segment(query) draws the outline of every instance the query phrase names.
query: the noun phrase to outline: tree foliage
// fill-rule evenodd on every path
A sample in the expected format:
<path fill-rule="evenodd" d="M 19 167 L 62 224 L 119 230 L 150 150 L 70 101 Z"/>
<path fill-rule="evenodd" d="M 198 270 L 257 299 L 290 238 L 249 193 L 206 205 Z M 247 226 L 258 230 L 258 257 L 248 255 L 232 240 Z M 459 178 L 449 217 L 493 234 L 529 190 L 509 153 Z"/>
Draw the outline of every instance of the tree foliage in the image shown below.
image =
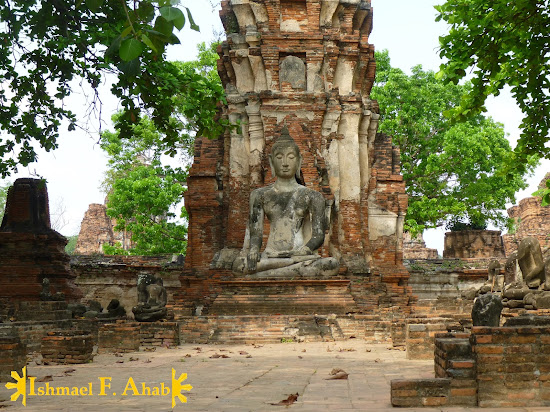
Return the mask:
<path fill-rule="evenodd" d="M 133 247 L 128 251 L 123 250 L 121 245 L 104 245 L 104 251 L 108 254 L 124 254 L 147 255 L 163 253 L 185 253 L 187 229 L 185 223 L 175 221 L 174 207 L 181 202 L 187 177 L 187 169 L 180 167 L 171 167 L 163 163 L 162 155 L 166 148 L 161 136 L 150 119 L 144 117 L 132 127 L 133 139 L 121 139 L 118 133 L 103 132 L 101 145 L 109 157 L 109 169 L 103 186 L 107 194 L 107 215 L 116 219 L 115 231 L 130 231 Z M 179 218 L 187 219 L 185 208 L 181 207 Z M 119 119 L 115 115 L 114 122 Z"/>
<path fill-rule="evenodd" d="M 65 247 L 65 252 L 69 255 L 74 255 L 74 253 L 78 239 L 78 235 L 70 235 L 72 236 L 67 236 L 67 244 Z"/>
<path fill-rule="evenodd" d="M 532 194 L 535 196 L 540 196 L 542 199 L 542 206 L 550 206 L 550 173 L 546 173 L 548 174 L 545 176 L 546 182 L 545 180 L 544 184 L 539 185 L 539 187 L 537 191 Z"/>
<path fill-rule="evenodd" d="M 75 90 L 87 85 L 95 94 L 88 110 L 93 110 L 100 102 L 98 89 L 108 74 L 114 74 L 116 79 L 111 89 L 114 96 L 120 100 L 123 111 L 117 124 L 121 137 L 131 137 L 132 126 L 138 122 L 142 113 L 148 113 L 168 145 L 177 143 L 182 122 L 171 121 L 175 113 L 173 98 L 180 93 L 201 95 L 204 90 L 203 77 L 191 70 L 183 71 L 175 64 L 165 60 L 165 47 L 181 42 L 175 33 L 186 25 L 192 29 L 199 30 L 188 9 L 179 5 L 178 0 L 7 0 L 0 3 L 0 77 L 2 84 L 0 91 L 0 129 L 3 133 L 0 139 L 0 175 L 5 177 L 15 170 L 18 164 L 26 165 L 36 160 L 36 145 L 48 151 L 56 148 L 62 121 L 66 121 L 71 131 L 81 124 L 65 101 Z M 206 136 L 216 136 L 221 125 L 210 116 L 196 118 L 197 132 Z M 209 107 L 215 107 L 216 101 L 208 101 Z"/>
<path fill-rule="evenodd" d="M 5 207 L 6 204 L 8 191 L 11 185 L 10 184 L 6 184 L 4 185 L 0 185 L 0 224 L 4 215 Z"/>
<path fill-rule="evenodd" d="M 191 160 L 194 138 L 201 131 L 202 117 L 214 121 L 217 113 L 217 103 L 224 99 L 224 94 L 220 79 L 215 69 L 218 56 L 215 51 L 217 44 L 213 44 L 208 47 L 204 43 L 199 46 L 198 60 L 189 62 L 175 62 L 174 66 L 180 71 L 200 78 L 193 88 L 189 88 L 175 95 L 172 100 L 176 115 L 171 117 L 170 122 L 180 123 L 176 128 L 181 131 L 177 141 L 167 140 L 151 119 L 144 117 L 131 126 L 131 139 L 122 138 L 119 132 L 103 132 L 101 145 L 109 157 L 109 166 L 104 183 L 104 191 L 108 194 L 107 213 L 118 221 L 115 229 L 121 231 L 125 230 L 131 233 L 133 246 L 129 253 L 134 254 L 185 253 L 187 229 L 187 213 L 181 204 L 186 185 L 188 166 Z M 118 245 L 113 246 L 105 245 L 105 252 L 109 254 L 127 253 Z M 179 155 L 178 163 L 184 166 L 174 166 L 175 158 L 170 163 L 167 155 L 173 156 Z M 124 114 L 118 114 L 113 119 L 116 126 Z M 217 130 L 226 125 L 219 121 Z M 179 208 L 179 222 L 174 211 Z"/>
<path fill-rule="evenodd" d="M 472 86 L 462 98 L 459 106 L 454 107 L 448 113 L 455 118 L 460 119 L 483 112 L 486 98 L 490 95 L 498 95 L 505 85 L 510 86 L 513 95 L 524 116 L 521 126 L 522 133 L 515 150 L 513 166 L 520 169 L 527 163 L 529 155 L 535 154 L 550 158 L 549 135 L 550 121 L 550 8 L 549 0 L 519 0 L 515 1 L 501 0 L 484 1 L 480 0 L 447 0 L 444 4 L 435 7 L 439 13 L 437 20 L 443 20 L 450 25 L 449 34 L 440 38 L 440 56 L 449 61 L 441 65 L 440 76 L 446 80 L 456 84 L 462 78 L 472 75 Z"/>
<path fill-rule="evenodd" d="M 409 207 L 407 213 L 407 228 L 415 233 L 425 227 L 436 227 L 446 223 L 455 225 L 460 223 L 481 226 L 491 223 L 501 227 L 506 225 L 507 220 L 502 212 L 507 202 L 513 202 L 516 191 L 526 186 L 523 177 L 526 172 L 516 172 L 507 180 L 502 178 L 501 173 L 509 159 L 511 148 L 505 137 L 503 126 L 481 115 L 470 116 L 465 122 L 454 123 L 444 116 L 445 111 L 452 110 L 460 104 L 461 96 L 471 90 L 471 84 L 461 85 L 447 84 L 437 79 L 434 72 L 422 70 L 421 66 L 413 66 L 411 75 L 405 74 L 401 69 L 391 68 L 388 51 L 376 53 L 377 67 L 376 83 L 371 96 L 379 102 L 382 119 L 379 130 L 393 136 L 395 142 L 401 149 L 402 170 L 409 199 Z M 526 169 L 531 170 L 536 162 L 533 158 Z"/>

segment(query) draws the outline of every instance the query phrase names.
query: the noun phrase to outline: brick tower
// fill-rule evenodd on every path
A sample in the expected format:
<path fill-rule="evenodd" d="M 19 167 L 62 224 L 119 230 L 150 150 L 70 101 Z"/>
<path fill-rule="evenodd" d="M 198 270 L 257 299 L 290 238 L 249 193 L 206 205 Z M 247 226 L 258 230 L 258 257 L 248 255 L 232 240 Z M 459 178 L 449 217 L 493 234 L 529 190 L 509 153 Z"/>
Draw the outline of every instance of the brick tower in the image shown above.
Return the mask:
<path fill-rule="evenodd" d="M 311 287 L 311 293 L 343 287 L 352 298 L 353 308 L 342 306 L 340 310 L 379 314 L 398 309 L 406 313 L 410 310 L 411 293 L 407 285 L 408 273 L 402 263 L 403 223 L 407 205 L 404 182 L 400 173 L 399 152 L 388 136 L 377 133 L 379 116 L 377 102 L 369 99 L 375 76 L 374 46 L 368 42 L 372 26 L 373 12 L 369 0 L 222 0 L 221 18 L 228 38 L 219 48 L 218 70 L 226 91 L 227 103 L 223 115 L 242 126 L 227 132 L 217 140 L 197 139 L 185 202 L 190 217 L 188 249 L 182 283 L 182 301 L 185 307 L 218 308 L 220 295 L 239 284 L 244 289 L 252 287 L 230 271 L 231 263 L 242 248 L 248 217 L 250 191 L 273 182 L 267 155 L 286 124 L 304 157 L 301 172 L 303 184 L 323 194 L 330 209 L 330 225 L 320 255 L 338 258 L 341 263 L 339 275 L 334 279 Z M 272 285 L 276 290 L 265 293 L 285 293 L 278 285 Z"/>

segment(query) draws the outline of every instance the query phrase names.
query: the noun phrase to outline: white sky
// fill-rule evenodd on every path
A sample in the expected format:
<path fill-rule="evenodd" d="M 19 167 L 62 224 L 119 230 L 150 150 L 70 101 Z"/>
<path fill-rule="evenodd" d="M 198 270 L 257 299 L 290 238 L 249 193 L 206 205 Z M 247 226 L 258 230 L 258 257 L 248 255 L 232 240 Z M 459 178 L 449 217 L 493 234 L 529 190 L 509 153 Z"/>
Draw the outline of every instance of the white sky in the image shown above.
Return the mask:
<path fill-rule="evenodd" d="M 90 136 L 78 131 L 69 133 L 62 131 L 58 149 L 50 153 L 40 152 L 38 162 L 29 166 L 26 171 L 21 167 L 18 175 L 12 177 L 8 180 L 13 181 L 17 177 L 26 177 L 36 173 L 47 179 L 51 210 L 62 201 L 65 206 L 68 225 L 60 231 L 65 235 L 77 234 L 85 212 L 91 203 L 103 203 L 104 196 L 99 189 L 106 167 L 106 159 L 97 143 L 99 135 Z M 389 49 L 392 65 L 410 73 L 410 68 L 420 63 L 424 69 L 438 70 L 440 60 L 437 54 L 439 36 L 446 33 L 446 24 L 435 22 L 436 11 L 432 7 L 437 4 L 441 4 L 444 0 L 371 0 L 374 11 L 373 30 L 369 41 L 376 46 L 377 50 Z M 208 0 L 183 2 L 190 6 L 194 19 L 201 29 L 201 33 L 197 33 L 185 27 L 179 37 L 183 44 L 169 49 L 169 58 L 176 60 L 191 60 L 196 57 L 196 44 L 203 41 L 210 42 L 222 31 L 217 10 L 213 10 Z M 490 100 L 488 104 L 488 114 L 504 125 L 513 146 L 519 135 L 518 126 L 522 118 L 521 113 L 509 93 L 503 93 L 498 98 Z M 516 196 L 517 200 L 530 196 L 544 175 L 550 168 L 550 161 L 546 161 L 537 170 L 535 176 L 529 179 L 530 187 Z M 109 88 L 105 86 L 105 91 L 101 96 L 103 103 L 103 118 L 107 123 L 117 107 L 117 101 L 110 95 Z M 438 249 L 442 254 L 444 230 L 429 230 L 425 235 L 427 245 Z M 69 102 L 78 114 L 84 114 L 87 107 L 84 95 L 77 95 Z"/>

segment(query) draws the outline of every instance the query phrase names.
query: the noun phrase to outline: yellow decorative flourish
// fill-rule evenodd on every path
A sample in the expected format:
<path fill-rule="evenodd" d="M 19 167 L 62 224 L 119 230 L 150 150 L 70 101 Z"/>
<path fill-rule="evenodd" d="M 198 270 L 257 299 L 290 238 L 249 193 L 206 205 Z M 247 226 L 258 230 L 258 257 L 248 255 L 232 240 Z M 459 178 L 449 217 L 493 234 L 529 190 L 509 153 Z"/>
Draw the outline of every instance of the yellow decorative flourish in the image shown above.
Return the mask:
<path fill-rule="evenodd" d="M 22 370 L 22 377 L 15 371 L 11 371 L 11 377 L 17 381 L 17 383 L 6 383 L 5 387 L 8 389 L 17 389 L 17 391 L 11 395 L 11 401 L 16 401 L 22 394 L 22 402 L 23 406 L 26 406 L 26 377 L 27 379 L 26 370 L 26 365 Z"/>
<path fill-rule="evenodd" d="M 175 369 L 172 367 L 172 384 L 171 388 L 172 396 L 172 408 L 174 408 L 176 403 L 175 399 L 176 395 L 182 403 L 187 403 L 187 399 L 181 392 L 182 390 L 189 391 L 193 388 L 190 384 L 182 385 L 182 382 L 187 379 L 187 374 L 183 373 L 180 376 L 177 380 L 175 379 L 176 373 Z"/>

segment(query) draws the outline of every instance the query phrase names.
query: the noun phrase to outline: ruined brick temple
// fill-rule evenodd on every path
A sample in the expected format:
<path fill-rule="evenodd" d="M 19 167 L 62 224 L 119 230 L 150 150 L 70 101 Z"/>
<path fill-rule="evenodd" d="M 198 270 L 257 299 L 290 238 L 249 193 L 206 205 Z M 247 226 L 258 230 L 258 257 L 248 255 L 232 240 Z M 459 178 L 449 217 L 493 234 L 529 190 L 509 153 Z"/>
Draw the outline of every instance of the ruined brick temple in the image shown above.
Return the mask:
<path fill-rule="evenodd" d="M 400 173 L 399 152 L 389 137 L 377 132 L 379 116 L 377 102 L 370 100 L 369 96 L 375 77 L 374 46 L 368 43 L 374 14 L 369 1 L 249 0 L 243 1 L 222 1 L 221 17 L 228 37 L 219 48 L 218 70 L 226 91 L 227 102 L 222 115 L 241 126 L 214 140 L 196 139 L 194 163 L 190 172 L 185 202 L 189 215 L 189 241 L 182 286 L 181 304 L 188 310 L 200 306 L 205 314 L 255 314 L 253 301 L 262 302 L 261 313 L 281 313 L 293 301 L 288 313 L 348 312 L 379 313 L 391 310 L 407 314 L 412 294 L 407 286 L 408 273 L 402 263 L 403 223 L 407 205 L 404 182 Z M 231 264 L 242 248 L 247 224 L 250 192 L 273 182 L 267 155 L 285 125 L 302 153 L 301 181 L 304 185 L 323 194 L 330 212 L 330 224 L 320 255 L 338 258 L 341 264 L 339 275 L 330 280 L 263 282 L 246 280 L 230 272 Z M 299 299 L 309 295 L 308 303 L 300 306 Z M 265 303 L 272 299 L 279 303 L 271 308 Z"/>
<path fill-rule="evenodd" d="M 22 302 L 35 302 L 40 300 L 43 278 L 49 279 L 52 293 L 61 293 L 67 301 L 77 301 L 82 295 L 74 283 L 75 275 L 71 272 L 69 264 L 70 257 L 64 251 L 67 240 L 51 228 L 47 191 L 45 182 L 37 179 L 18 179 L 8 191 L 5 213 L 0 228 L 0 312 L 12 309 Z"/>

